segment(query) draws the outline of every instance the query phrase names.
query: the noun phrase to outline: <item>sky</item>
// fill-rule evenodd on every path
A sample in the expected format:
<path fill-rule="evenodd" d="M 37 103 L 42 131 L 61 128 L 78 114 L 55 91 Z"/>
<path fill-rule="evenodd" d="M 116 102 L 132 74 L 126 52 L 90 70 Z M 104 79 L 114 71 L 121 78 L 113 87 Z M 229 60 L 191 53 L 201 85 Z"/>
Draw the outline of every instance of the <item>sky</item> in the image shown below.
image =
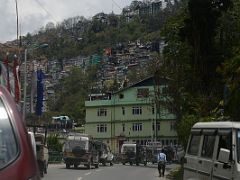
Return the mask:
<path fill-rule="evenodd" d="M 96 14 L 100 12 L 109 13 L 113 11 L 116 14 L 120 14 L 122 8 L 129 5 L 133 0 L 0 0 L 0 42 L 2 43 L 13 40 L 17 38 L 16 1 L 18 6 L 19 26 L 19 34 L 26 35 L 28 32 L 31 33 L 37 32 L 40 28 L 45 26 L 49 22 L 57 23 L 61 23 L 65 19 L 76 16 L 83 16 L 86 18 L 90 18 Z"/>

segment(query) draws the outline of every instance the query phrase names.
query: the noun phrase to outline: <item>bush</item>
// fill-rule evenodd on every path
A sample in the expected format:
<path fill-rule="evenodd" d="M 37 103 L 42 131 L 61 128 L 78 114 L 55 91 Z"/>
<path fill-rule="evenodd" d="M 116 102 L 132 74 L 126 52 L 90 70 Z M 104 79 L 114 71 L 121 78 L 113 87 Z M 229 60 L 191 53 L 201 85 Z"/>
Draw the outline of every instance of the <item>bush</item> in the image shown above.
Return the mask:
<path fill-rule="evenodd" d="M 181 167 L 174 171 L 170 172 L 171 173 L 167 175 L 167 178 L 175 180 L 183 180 L 183 168 L 181 165 Z"/>
<path fill-rule="evenodd" d="M 51 134 L 51 135 L 47 137 L 47 144 L 50 152 L 51 151 L 62 152 L 62 148 L 63 146 L 59 140 L 59 138 L 58 134 Z"/>

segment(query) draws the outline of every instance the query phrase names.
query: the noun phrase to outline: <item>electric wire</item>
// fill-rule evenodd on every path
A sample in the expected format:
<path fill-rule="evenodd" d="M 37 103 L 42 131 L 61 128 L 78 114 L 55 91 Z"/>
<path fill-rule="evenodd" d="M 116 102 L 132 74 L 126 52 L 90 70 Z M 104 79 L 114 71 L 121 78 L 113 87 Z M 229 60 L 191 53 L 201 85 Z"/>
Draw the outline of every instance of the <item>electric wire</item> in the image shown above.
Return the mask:
<path fill-rule="evenodd" d="M 36 3 L 49 15 L 52 19 L 53 20 L 54 20 L 57 25 L 58 22 L 54 16 L 43 6 L 44 5 L 40 3 L 39 0 L 35 0 Z"/>
<path fill-rule="evenodd" d="M 117 4 L 119 3 L 117 3 L 113 0 L 111 1 L 121 10 L 123 9 Z"/>

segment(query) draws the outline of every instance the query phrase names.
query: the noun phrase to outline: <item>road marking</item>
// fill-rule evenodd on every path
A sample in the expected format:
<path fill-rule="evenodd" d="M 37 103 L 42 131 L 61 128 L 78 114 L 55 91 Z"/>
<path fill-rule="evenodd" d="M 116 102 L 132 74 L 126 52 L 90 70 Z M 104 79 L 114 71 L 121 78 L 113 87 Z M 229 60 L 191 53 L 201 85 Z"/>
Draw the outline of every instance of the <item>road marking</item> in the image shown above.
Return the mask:
<path fill-rule="evenodd" d="M 89 173 L 85 173 L 85 176 L 92 174 L 91 173 L 90 171 Z"/>
<path fill-rule="evenodd" d="M 76 180 L 82 180 L 82 177 L 80 177 Z"/>
<path fill-rule="evenodd" d="M 99 172 L 103 170 L 104 169 L 97 169 L 96 172 Z"/>
<path fill-rule="evenodd" d="M 49 164 L 48 167 L 51 168 L 61 167 L 65 165 L 63 164 Z"/>

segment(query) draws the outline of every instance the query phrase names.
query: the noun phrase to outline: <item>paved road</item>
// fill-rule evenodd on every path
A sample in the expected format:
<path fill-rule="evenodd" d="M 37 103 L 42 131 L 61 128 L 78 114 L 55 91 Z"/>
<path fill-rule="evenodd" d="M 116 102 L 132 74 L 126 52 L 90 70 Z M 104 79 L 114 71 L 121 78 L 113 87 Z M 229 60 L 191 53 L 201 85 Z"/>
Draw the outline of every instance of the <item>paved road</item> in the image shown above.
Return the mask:
<path fill-rule="evenodd" d="M 55 165 L 49 165 L 48 172 L 49 173 L 44 176 L 43 180 L 136 180 L 134 179 L 141 180 L 163 180 L 168 178 L 159 178 L 158 173 L 156 165 L 149 165 L 145 167 L 143 166 L 135 166 L 115 164 L 115 165 L 111 167 L 109 166 L 101 166 L 97 169 L 93 168 L 93 169 L 88 170 L 81 166 L 77 169 L 66 169 L 64 164 L 59 164 Z M 168 174 L 170 169 L 175 168 L 178 166 L 176 165 L 167 165 L 166 169 L 166 173 Z"/>

